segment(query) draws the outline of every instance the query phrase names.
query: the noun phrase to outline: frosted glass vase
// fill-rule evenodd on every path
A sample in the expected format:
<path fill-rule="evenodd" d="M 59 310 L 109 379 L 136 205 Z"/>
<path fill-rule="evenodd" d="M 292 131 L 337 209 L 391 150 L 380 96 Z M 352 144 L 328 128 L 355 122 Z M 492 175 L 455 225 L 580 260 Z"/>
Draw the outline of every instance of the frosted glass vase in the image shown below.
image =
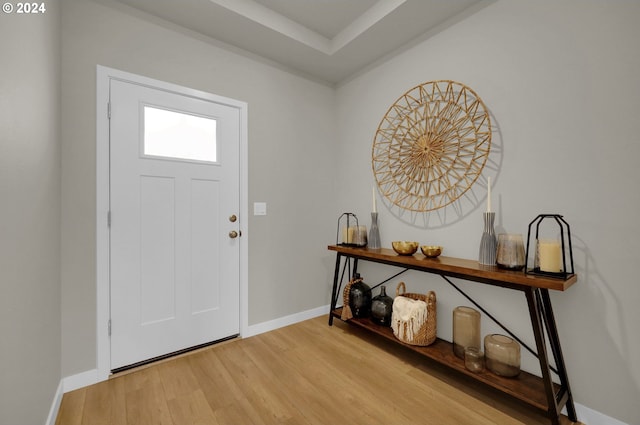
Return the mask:
<path fill-rule="evenodd" d="M 466 348 L 481 348 L 480 322 L 481 318 L 480 313 L 476 310 L 470 307 L 462 306 L 458 306 L 453 311 L 453 350 L 455 355 L 459 358 L 464 360 L 465 356 L 464 353 Z"/>
<path fill-rule="evenodd" d="M 484 342 L 486 366 L 489 370 L 498 375 L 506 377 L 514 377 L 519 375 L 520 371 L 520 364 L 521 356 L 519 343 L 513 339 L 507 336 L 498 334 L 490 334 L 485 337 Z"/>

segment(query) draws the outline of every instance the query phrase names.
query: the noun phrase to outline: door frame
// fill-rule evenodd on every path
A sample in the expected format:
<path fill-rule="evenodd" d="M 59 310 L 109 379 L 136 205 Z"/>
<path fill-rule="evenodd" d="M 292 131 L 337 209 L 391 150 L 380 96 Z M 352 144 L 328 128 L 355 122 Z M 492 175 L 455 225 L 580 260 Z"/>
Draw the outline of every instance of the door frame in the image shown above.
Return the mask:
<path fill-rule="evenodd" d="M 237 108 L 240 112 L 239 181 L 240 198 L 239 215 L 239 229 L 242 235 L 239 240 L 240 258 L 239 282 L 240 286 L 240 338 L 248 333 L 248 233 L 247 228 L 248 210 L 248 104 L 244 102 L 118 70 L 97 65 L 96 82 L 96 236 L 96 365 L 98 382 L 108 379 L 111 372 L 110 339 L 109 332 L 110 310 L 110 234 L 108 225 L 110 200 L 109 195 L 110 190 L 109 106 L 109 93 L 110 81 L 114 79 L 199 98 Z"/>

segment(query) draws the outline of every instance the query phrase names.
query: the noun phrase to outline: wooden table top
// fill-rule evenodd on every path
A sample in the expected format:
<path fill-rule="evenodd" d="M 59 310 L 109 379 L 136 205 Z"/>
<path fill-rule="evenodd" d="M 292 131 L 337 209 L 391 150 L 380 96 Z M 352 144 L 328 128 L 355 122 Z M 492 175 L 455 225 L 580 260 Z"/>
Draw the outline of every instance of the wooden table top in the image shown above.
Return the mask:
<path fill-rule="evenodd" d="M 445 276 L 455 277 L 467 280 L 514 288 L 525 287 L 543 288 L 553 290 L 564 291 L 577 282 L 577 274 L 570 275 L 565 279 L 524 273 L 524 271 L 514 271 L 502 269 L 496 266 L 488 266 L 479 264 L 477 260 L 472 260 L 443 256 L 435 258 L 429 258 L 420 253 L 412 255 L 400 255 L 388 248 L 374 249 L 336 245 L 329 245 L 328 249 L 349 257 L 437 274 Z"/>

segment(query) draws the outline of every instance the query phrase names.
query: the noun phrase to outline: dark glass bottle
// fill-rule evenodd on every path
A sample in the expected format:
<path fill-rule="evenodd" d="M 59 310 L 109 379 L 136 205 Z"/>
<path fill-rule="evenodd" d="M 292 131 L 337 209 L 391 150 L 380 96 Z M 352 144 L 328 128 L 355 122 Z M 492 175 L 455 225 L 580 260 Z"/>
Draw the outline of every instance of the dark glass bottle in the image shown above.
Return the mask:
<path fill-rule="evenodd" d="M 371 310 L 371 320 L 380 325 L 386 326 L 390 326 L 391 322 L 392 309 L 393 303 L 393 298 L 386 295 L 386 290 L 385 286 L 381 286 L 380 294 L 372 299 Z"/>
<path fill-rule="evenodd" d="M 349 305 L 354 318 L 362 318 L 369 317 L 370 314 L 372 297 L 370 287 L 360 279 L 353 283 L 351 285 L 349 296 Z"/>

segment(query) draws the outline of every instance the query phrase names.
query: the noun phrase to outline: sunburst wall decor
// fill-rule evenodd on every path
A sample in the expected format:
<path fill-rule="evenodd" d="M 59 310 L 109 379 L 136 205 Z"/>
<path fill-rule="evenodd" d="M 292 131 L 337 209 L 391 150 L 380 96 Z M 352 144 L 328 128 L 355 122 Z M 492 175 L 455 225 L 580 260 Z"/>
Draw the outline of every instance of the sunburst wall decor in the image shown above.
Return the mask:
<path fill-rule="evenodd" d="M 447 80 L 438 80 L 419 85 L 406 92 L 390 107 L 380 123 L 375 135 L 372 152 L 372 164 L 375 180 L 382 194 L 391 202 L 402 209 L 420 212 L 432 211 L 449 205 L 465 193 L 479 177 L 489 155 L 491 144 L 491 125 L 489 113 L 483 102 L 472 89 L 458 82 Z"/>

